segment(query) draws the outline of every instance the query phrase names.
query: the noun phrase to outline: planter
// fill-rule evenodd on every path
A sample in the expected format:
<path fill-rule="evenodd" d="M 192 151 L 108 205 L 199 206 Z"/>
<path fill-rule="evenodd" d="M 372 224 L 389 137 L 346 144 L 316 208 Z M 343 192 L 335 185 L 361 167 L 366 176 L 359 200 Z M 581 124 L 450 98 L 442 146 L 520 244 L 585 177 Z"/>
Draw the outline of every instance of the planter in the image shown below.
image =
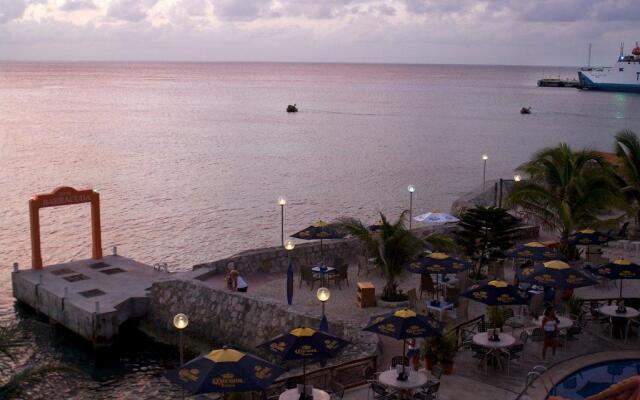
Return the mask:
<path fill-rule="evenodd" d="M 425 368 L 429 371 L 431 371 L 434 365 L 435 366 L 437 362 L 437 359 L 435 358 L 428 358 L 426 357 L 424 358 L 425 362 Z"/>
<path fill-rule="evenodd" d="M 453 362 L 449 363 L 447 363 L 441 364 L 442 370 L 444 375 L 449 375 L 453 373 Z"/>
<path fill-rule="evenodd" d="M 383 300 L 379 297 L 377 301 L 377 306 L 387 308 L 408 308 L 409 304 L 409 300 L 403 301 L 387 301 Z"/>

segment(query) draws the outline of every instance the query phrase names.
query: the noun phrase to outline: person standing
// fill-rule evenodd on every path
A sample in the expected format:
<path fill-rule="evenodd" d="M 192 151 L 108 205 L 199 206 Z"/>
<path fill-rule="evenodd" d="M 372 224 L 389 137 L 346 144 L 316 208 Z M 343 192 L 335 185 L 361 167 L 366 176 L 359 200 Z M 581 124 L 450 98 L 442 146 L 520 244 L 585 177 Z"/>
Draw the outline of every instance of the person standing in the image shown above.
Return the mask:
<path fill-rule="evenodd" d="M 542 352 L 542 357 L 544 361 L 547 349 L 550 347 L 552 348 L 552 355 L 555 355 L 556 347 L 556 341 L 558 326 L 559 321 L 555 314 L 553 307 L 548 307 L 545 311 L 543 319 L 541 324 L 544 332 L 544 340 Z"/>

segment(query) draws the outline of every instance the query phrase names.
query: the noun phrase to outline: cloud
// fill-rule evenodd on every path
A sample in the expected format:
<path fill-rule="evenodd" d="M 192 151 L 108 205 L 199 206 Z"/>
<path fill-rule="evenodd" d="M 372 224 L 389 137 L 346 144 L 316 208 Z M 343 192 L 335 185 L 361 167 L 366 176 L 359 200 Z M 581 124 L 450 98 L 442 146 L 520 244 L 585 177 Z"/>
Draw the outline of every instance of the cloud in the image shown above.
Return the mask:
<path fill-rule="evenodd" d="M 253 20 L 260 17 L 273 16 L 271 12 L 272 0 L 211 0 L 214 7 L 214 14 L 224 20 L 240 20 L 242 21 Z"/>
<path fill-rule="evenodd" d="M 157 0 L 114 0 L 110 5 L 107 11 L 107 16 L 119 20 L 134 22 L 138 22 L 146 18 L 149 10 L 159 1 Z"/>
<path fill-rule="evenodd" d="M 22 17 L 23 14 L 26 7 L 26 4 L 24 0 L 0 0 L 0 24 L 4 24 L 12 20 Z"/>
<path fill-rule="evenodd" d="M 74 11 L 88 9 L 96 9 L 96 5 L 93 2 L 93 0 L 66 0 L 64 4 L 60 8 L 61 10 L 66 11 Z"/>

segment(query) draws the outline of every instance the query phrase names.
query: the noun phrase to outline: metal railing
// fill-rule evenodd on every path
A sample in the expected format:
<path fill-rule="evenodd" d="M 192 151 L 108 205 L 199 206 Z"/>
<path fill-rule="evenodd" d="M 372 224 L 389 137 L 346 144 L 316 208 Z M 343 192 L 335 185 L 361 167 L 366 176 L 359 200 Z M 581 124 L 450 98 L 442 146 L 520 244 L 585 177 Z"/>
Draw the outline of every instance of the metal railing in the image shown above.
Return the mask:
<path fill-rule="evenodd" d="M 546 372 L 547 372 L 547 368 L 541 365 L 536 365 L 529 371 L 525 379 L 525 384 L 523 389 L 517 396 L 514 400 L 520 400 L 523 396 L 527 394 L 527 390 L 531 387 L 536 380 Z"/>
<path fill-rule="evenodd" d="M 332 382 L 336 382 L 342 385 L 346 389 L 364 385 L 368 383 L 367 378 L 367 372 L 376 372 L 377 364 L 377 356 L 374 355 L 334 365 L 330 365 L 324 368 L 318 369 L 307 373 L 305 379 L 306 383 L 321 389 L 330 389 Z M 277 399 L 287 388 L 288 384 L 302 382 L 302 375 L 297 375 L 277 380 L 267 389 L 267 399 Z"/>

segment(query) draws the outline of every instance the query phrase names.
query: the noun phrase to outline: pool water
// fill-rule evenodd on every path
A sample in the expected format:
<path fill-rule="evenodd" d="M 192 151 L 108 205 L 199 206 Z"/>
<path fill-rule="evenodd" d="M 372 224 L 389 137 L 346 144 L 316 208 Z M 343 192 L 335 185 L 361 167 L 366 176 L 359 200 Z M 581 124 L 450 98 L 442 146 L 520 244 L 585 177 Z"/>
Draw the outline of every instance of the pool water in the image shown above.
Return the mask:
<path fill-rule="evenodd" d="M 628 360 L 622 360 L 608 361 L 591 365 L 583 368 L 567 376 L 560 382 L 549 392 L 549 396 L 554 395 L 563 397 L 572 400 L 583 400 L 606 389 L 613 384 L 632 376 L 640 375 L 640 359 L 632 359 Z"/>

